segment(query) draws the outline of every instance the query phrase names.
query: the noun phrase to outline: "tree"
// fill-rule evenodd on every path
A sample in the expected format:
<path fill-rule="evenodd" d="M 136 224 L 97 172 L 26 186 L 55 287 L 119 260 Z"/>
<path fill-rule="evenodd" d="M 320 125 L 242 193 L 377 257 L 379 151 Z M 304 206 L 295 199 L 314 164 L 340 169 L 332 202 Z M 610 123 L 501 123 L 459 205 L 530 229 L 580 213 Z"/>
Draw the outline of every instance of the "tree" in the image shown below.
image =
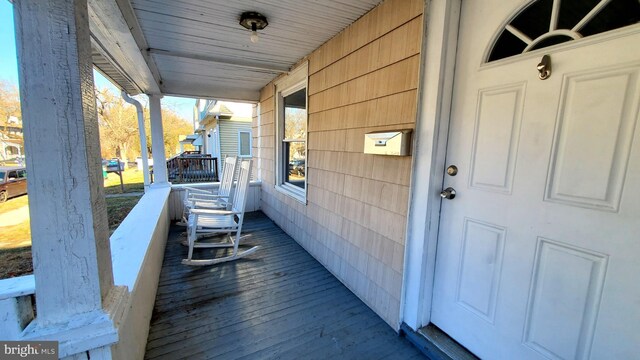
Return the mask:
<path fill-rule="evenodd" d="M 138 147 L 134 149 L 135 142 L 138 135 L 138 126 L 137 115 L 135 107 L 126 104 L 122 98 L 112 93 L 107 88 L 96 89 L 96 101 L 98 118 L 100 131 L 101 151 L 103 158 L 117 157 L 123 159 L 128 159 L 135 158 L 136 154 L 140 154 L 139 145 L 138 141 Z"/>
<path fill-rule="evenodd" d="M 109 158 L 116 157 L 127 160 L 133 160 L 141 154 L 137 114 L 135 107 L 125 102 L 119 94 L 115 94 L 107 88 L 96 89 L 96 105 L 99 125 L 101 148 L 101 154 L 103 158 Z M 193 129 L 191 123 L 180 117 L 173 109 L 163 108 L 162 113 L 164 132 L 164 138 L 166 157 L 176 154 L 180 135 L 187 135 L 193 133 Z M 9 119 L 14 116 L 21 120 L 20 98 L 19 92 L 16 86 L 6 81 L 0 80 L 0 134 L 8 135 Z M 151 154 L 150 123 L 147 104 L 143 96 L 141 100 L 144 107 L 145 127 L 149 154 Z"/>
<path fill-rule="evenodd" d="M 288 143 L 290 160 L 299 159 L 304 159 L 306 156 L 306 144 L 304 141 L 306 138 L 306 122 L 307 114 L 305 109 L 290 107 L 285 107 L 285 114 L 284 135 L 285 139 L 291 140 Z"/>
<path fill-rule="evenodd" d="M 20 97 L 18 89 L 15 85 L 4 80 L 0 80 L 0 132 L 8 136 L 7 131 L 8 121 L 12 116 L 21 119 Z"/>
<path fill-rule="evenodd" d="M 100 139 L 103 158 L 118 157 L 124 159 L 134 159 L 141 155 L 137 113 L 135 107 L 125 102 L 118 93 L 118 96 L 105 88 L 96 90 L 97 109 L 100 129 Z M 167 158 L 177 153 L 180 135 L 187 135 L 193 133 L 192 124 L 179 116 L 173 109 L 163 108 L 162 113 L 165 150 Z M 151 154 L 150 117 L 146 102 L 144 98 L 140 100 L 144 107 L 145 128 L 149 155 Z"/>
<path fill-rule="evenodd" d="M 176 155 L 179 151 L 179 139 L 181 135 L 186 135 L 193 134 L 193 128 L 192 124 L 186 121 L 170 108 L 163 108 L 162 113 L 163 124 L 164 140 L 166 156 L 169 157 Z"/>

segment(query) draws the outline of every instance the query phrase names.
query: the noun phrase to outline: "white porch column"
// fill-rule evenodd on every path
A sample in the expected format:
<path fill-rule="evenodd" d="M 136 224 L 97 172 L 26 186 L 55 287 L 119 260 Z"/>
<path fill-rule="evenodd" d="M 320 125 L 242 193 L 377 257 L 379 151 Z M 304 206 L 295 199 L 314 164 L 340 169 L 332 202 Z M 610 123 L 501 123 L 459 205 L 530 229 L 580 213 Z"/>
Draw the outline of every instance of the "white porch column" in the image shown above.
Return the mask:
<path fill-rule="evenodd" d="M 163 128 L 161 110 L 161 101 L 162 95 L 149 95 L 150 116 L 151 126 L 152 153 L 154 169 L 153 168 L 154 176 L 154 183 L 159 184 L 168 183 L 168 177 L 166 163 Z"/>
<path fill-rule="evenodd" d="M 33 255 L 37 308 L 37 319 L 25 331 L 25 339 L 59 339 L 61 357 L 106 346 L 117 341 L 117 331 L 112 314 L 104 310 L 123 296 L 122 289 L 114 288 L 107 216 L 101 170 L 100 147 L 92 70 L 87 0 L 61 0 L 56 1 L 22 0 L 14 2 L 20 77 L 20 87 L 27 166 Z"/>

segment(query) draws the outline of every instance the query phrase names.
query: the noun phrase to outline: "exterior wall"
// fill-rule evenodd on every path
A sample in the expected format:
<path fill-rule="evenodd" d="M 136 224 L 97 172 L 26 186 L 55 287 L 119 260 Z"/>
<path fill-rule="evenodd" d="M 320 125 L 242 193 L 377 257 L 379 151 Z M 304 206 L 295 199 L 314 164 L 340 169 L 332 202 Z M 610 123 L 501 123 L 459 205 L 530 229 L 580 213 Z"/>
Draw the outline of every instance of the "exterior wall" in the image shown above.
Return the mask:
<path fill-rule="evenodd" d="M 262 181 L 262 210 L 366 303 L 392 327 L 398 331 L 411 163 L 411 157 L 388 157 L 363 154 L 364 133 L 378 130 L 415 128 L 422 28 L 423 0 L 387 0 L 309 55 L 308 103 L 307 184 L 307 205 L 275 190 L 274 84 L 270 84 L 262 89 L 258 116 L 254 117 L 253 142 L 257 171 Z"/>
<path fill-rule="evenodd" d="M 220 128 L 220 148 L 221 154 L 220 158 L 223 159 L 227 156 L 234 156 L 238 155 L 238 131 L 243 130 L 248 131 L 252 131 L 250 119 L 247 121 L 219 120 Z"/>

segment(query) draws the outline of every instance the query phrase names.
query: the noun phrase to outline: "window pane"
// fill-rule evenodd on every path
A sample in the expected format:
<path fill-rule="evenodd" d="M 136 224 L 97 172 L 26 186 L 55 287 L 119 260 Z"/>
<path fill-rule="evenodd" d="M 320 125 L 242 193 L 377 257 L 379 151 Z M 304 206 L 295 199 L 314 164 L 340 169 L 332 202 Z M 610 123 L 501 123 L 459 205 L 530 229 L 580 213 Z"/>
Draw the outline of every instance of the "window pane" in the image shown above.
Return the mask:
<path fill-rule="evenodd" d="M 250 138 L 251 134 L 248 132 L 240 132 L 240 140 L 239 149 L 240 153 L 238 154 L 241 156 L 249 156 L 251 155 L 250 142 Z"/>
<path fill-rule="evenodd" d="M 612 1 L 605 6 L 591 21 L 586 24 L 580 32 L 584 36 L 588 36 L 626 26 L 636 24 L 640 21 L 640 3 L 636 0 L 618 0 L 616 1 Z"/>
<path fill-rule="evenodd" d="M 556 29 L 575 31 L 574 27 L 582 21 L 586 21 L 579 28 L 575 28 L 576 34 L 584 37 L 640 23 L 640 0 L 613 0 L 606 3 L 603 8 L 592 16 L 587 16 L 603 0 L 536 0 L 529 5 L 511 21 L 510 25 L 530 38 L 534 40 L 543 35 L 554 35 L 538 43 L 531 50 L 539 49 L 574 40 L 573 38 L 565 35 L 549 33 L 550 23 L 553 6 L 559 4 L 559 11 Z M 509 31 L 505 29 L 492 48 L 488 61 L 492 61 L 516 55 L 523 52 L 527 44 Z"/>
<path fill-rule="evenodd" d="M 305 190 L 305 180 L 306 176 L 305 172 L 306 156 L 306 142 L 292 141 L 290 142 L 283 142 L 285 159 L 288 165 L 287 169 L 285 171 L 285 182 L 289 183 Z"/>
<path fill-rule="evenodd" d="M 285 97 L 284 98 L 284 139 L 306 139 L 306 89 L 301 89 Z"/>

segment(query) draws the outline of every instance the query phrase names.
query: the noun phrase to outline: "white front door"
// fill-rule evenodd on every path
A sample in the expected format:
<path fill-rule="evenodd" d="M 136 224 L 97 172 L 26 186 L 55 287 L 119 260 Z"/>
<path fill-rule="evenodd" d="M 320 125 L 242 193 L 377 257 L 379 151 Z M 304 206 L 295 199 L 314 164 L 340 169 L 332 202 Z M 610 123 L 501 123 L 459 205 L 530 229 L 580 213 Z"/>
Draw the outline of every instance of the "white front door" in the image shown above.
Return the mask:
<path fill-rule="evenodd" d="M 640 24 L 489 63 L 482 60 L 493 36 L 523 1 L 490 0 L 486 1 L 463 1 L 446 164 L 458 167 L 457 176 L 445 175 L 444 186 L 456 189 L 455 198 L 443 201 L 438 245 L 431 321 L 482 359 L 628 359 L 640 357 L 640 139 L 639 112 L 640 90 Z M 551 76 L 540 81 L 537 66 L 544 54 L 551 56 Z M 515 30 L 511 33 L 522 41 L 535 40 Z"/>

